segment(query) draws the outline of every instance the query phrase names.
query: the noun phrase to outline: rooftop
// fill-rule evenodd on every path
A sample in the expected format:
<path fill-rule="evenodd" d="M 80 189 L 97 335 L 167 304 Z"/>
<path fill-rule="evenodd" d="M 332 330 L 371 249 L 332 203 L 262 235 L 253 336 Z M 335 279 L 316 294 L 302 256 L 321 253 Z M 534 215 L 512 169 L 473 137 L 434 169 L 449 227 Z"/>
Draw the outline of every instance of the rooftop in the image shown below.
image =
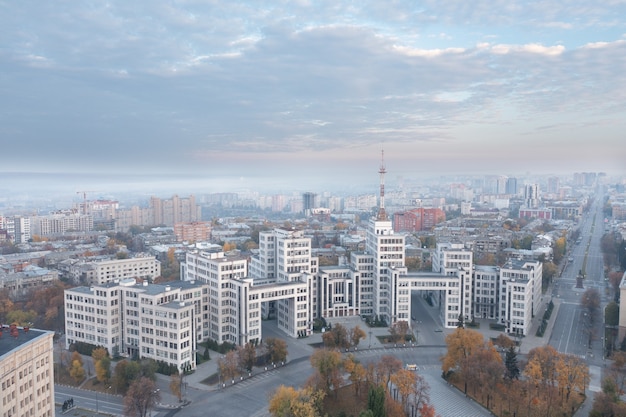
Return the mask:
<path fill-rule="evenodd" d="M 50 333 L 49 331 L 32 329 L 21 327 L 16 327 L 17 333 L 16 331 L 12 337 L 10 328 L 8 324 L 2 324 L 2 332 L 0 336 L 0 359 L 3 359 L 3 356 L 7 354 L 13 350 L 25 345 L 43 335 Z"/>

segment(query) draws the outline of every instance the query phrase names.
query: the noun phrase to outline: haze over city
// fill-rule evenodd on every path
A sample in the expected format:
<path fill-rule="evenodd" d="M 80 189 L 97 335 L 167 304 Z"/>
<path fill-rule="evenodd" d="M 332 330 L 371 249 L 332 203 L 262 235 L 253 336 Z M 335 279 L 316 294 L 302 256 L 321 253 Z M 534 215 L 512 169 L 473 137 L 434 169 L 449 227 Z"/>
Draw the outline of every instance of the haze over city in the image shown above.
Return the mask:
<path fill-rule="evenodd" d="M 578 171 L 624 172 L 626 112 L 626 3 L 610 1 L 573 1 L 566 4 L 551 0 L 530 3 L 517 1 L 419 2 L 213 2 L 178 1 L 166 4 L 143 1 L 94 3 L 70 2 L 0 1 L 0 22 L 5 32 L 0 43 L 0 134 L 2 141 L 1 188 L 17 176 L 22 184 L 40 185 L 48 178 L 61 178 L 65 187 L 84 190 L 92 182 L 131 183 L 164 178 L 189 186 L 193 183 L 252 186 L 272 181 L 276 187 L 358 181 L 375 186 L 381 148 L 385 149 L 390 175 L 417 178 L 440 174 L 519 173 L 570 173 Z"/>

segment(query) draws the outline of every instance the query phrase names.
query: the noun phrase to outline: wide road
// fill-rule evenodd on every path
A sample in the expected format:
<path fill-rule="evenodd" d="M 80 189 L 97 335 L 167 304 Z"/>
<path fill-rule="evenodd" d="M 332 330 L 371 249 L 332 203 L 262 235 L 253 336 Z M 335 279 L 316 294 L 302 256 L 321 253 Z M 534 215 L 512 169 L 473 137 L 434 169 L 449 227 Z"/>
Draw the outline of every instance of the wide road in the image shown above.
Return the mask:
<path fill-rule="evenodd" d="M 564 261 L 567 262 L 561 277 L 556 279 L 551 297 L 561 299 L 553 330 L 548 343 L 560 352 L 574 354 L 589 360 L 602 356 L 603 319 L 602 315 L 603 309 L 592 327 L 586 310 L 580 305 L 581 296 L 587 289 L 594 288 L 600 293 L 603 307 L 607 301 L 605 292 L 606 284 L 603 272 L 603 261 L 600 244 L 604 231 L 603 202 L 603 194 L 599 191 L 593 198 L 591 208 L 583 217 L 579 224 L 581 234 L 580 243 L 568 242 L 569 249 Z M 581 272 L 585 275 L 582 288 L 576 288 L 576 278 Z M 590 346 L 590 332 L 592 341 Z"/>

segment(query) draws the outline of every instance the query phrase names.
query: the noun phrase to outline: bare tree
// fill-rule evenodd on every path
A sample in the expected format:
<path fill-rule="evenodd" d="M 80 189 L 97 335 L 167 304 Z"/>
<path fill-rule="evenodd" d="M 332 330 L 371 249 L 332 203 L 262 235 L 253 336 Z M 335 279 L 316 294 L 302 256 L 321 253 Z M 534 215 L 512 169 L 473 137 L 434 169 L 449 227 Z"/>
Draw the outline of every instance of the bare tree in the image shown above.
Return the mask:
<path fill-rule="evenodd" d="M 160 394 L 156 387 L 155 382 L 149 378 L 145 377 L 138 378 L 130 386 L 124 399 L 124 407 L 125 415 L 129 417 L 147 417 L 150 411 L 160 399 Z"/>

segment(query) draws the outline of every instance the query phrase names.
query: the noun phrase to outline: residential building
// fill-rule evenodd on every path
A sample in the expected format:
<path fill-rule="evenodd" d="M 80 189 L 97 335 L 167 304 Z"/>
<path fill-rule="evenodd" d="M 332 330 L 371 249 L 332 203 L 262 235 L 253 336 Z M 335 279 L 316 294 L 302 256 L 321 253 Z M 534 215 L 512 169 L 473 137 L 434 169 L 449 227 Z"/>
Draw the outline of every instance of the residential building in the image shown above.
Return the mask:
<path fill-rule="evenodd" d="M 395 232 L 407 232 L 411 233 L 415 232 L 432 230 L 435 225 L 446 220 L 445 213 L 441 208 L 428 208 L 420 207 L 408 211 L 395 213 L 393 223 Z"/>
<path fill-rule="evenodd" d="M 55 413 L 53 353 L 53 332 L 19 327 L 15 325 L 0 325 L 0 416 L 5 417 L 29 416 L 46 417 L 54 417 Z"/>
<path fill-rule="evenodd" d="M 174 223 L 174 233 L 178 242 L 191 242 L 189 243 L 201 242 L 210 240 L 211 234 L 211 222 L 204 222 L 199 221 L 195 222 Z"/>

